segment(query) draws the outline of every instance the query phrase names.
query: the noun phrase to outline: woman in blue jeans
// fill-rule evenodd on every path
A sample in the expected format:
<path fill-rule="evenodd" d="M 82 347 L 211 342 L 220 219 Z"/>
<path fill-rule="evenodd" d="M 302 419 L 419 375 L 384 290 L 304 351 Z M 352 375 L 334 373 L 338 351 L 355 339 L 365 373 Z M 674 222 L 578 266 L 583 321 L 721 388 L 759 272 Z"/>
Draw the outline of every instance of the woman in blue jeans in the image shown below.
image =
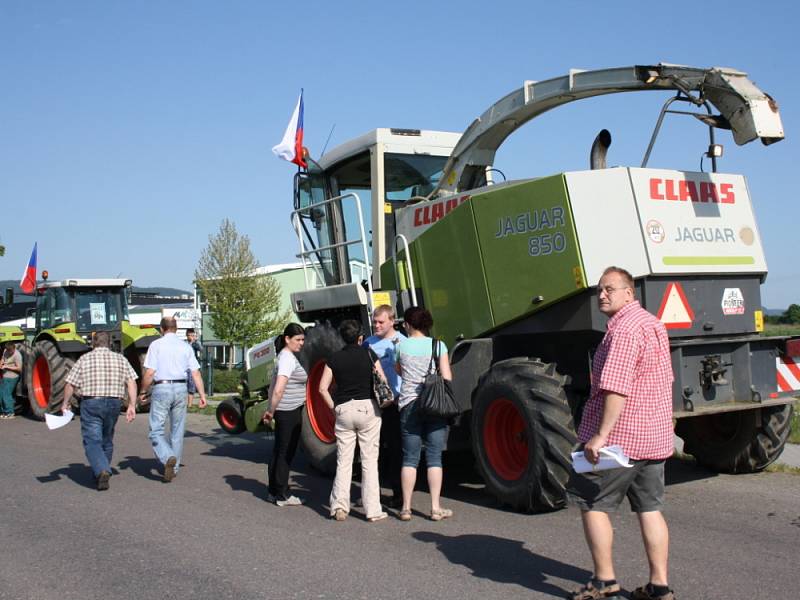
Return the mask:
<path fill-rule="evenodd" d="M 7 342 L 0 358 L 0 372 L 2 372 L 2 379 L 0 379 L 0 418 L 5 419 L 10 419 L 15 417 L 14 409 L 15 407 L 14 390 L 22 370 L 22 358 L 20 352 L 16 350 L 16 346 L 14 342 Z"/>
<path fill-rule="evenodd" d="M 396 354 L 396 369 L 402 380 L 398 404 L 400 412 L 403 460 L 401 469 L 402 507 L 398 515 L 401 521 L 411 520 L 411 503 L 422 447 L 424 442 L 428 482 L 431 499 L 431 520 L 438 521 L 452 516 L 452 510 L 440 506 L 440 496 L 443 476 L 442 453 L 448 434 L 447 421 L 442 418 L 421 417 L 417 409 L 417 400 L 424 380 L 429 371 L 434 340 L 427 336 L 434 322 L 430 312 L 420 307 L 412 307 L 405 311 L 404 322 L 407 338 L 398 343 Z M 439 342 L 439 368 L 443 378 L 449 381 L 452 377 L 447 349 L 443 342 Z"/>

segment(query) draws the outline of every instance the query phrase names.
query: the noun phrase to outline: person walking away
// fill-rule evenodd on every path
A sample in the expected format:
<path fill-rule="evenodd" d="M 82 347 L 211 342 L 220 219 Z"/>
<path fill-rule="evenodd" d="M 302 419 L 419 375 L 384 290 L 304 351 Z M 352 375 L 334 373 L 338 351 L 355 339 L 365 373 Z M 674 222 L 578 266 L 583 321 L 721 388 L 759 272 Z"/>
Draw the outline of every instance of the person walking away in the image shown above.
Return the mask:
<path fill-rule="evenodd" d="M 608 513 L 615 511 L 626 495 L 638 518 L 650 569 L 649 583 L 633 591 L 632 600 L 675 600 L 668 584 L 668 528 L 662 513 L 664 502 L 664 462 L 673 452 L 672 404 L 672 374 L 669 340 L 663 323 L 641 307 L 635 296 L 633 278 L 627 270 L 612 266 L 605 270 L 598 284 L 597 295 L 599 310 L 609 317 L 606 333 L 593 358 L 590 397 L 584 409 L 578 435 L 588 462 L 597 464 L 602 447 L 619 444 L 635 466 L 580 474 L 573 472 L 567 486 L 569 500 L 580 508 L 585 536 L 593 561 L 594 573 L 590 581 L 570 596 L 574 600 L 586 600 L 614 596 L 619 592 L 612 559 L 613 529 Z"/>
<path fill-rule="evenodd" d="M 328 359 L 319 384 L 319 391 L 327 405 L 334 410 L 336 419 L 335 432 L 337 447 L 337 467 L 330 497 L 330 515 L 338 521 L 343 521 L 350 510 L 350 492 L 355 445 L 358 441 L 362 473 L 362 498 L 367 520 L 371 523 L 385 519 L 388 515 L 381 508 L 378 470 L 381 424 L 380 409 L 373 395 L 372 374 L 374 368 L 382 379 L 386 379 L 379 359 L 372 350 L 362 347 L 363 339 L 361 324 L 354 320 L 344 320 L 337 329 L 346 345 L 343 349 L 335 353 Z M 335 378 L 336 390 L 332 397 L 329 388 Z"/>
<path fill-rule="evenodd" d="M 364 346 L 369 348 L 378 356 L 384 375 L 395 396 L 395 402 L 381 410 L 381 418 L 379 472 L 383 484 L 392 489 L 392 496 L 386 504 L 391 508 L 400 508 L 402 504 L 402 492 L 400 482 L 400 473 L 402 462 L 400 420 L 397 404 L 402 379 L 395 369 L 396 346 L 407 337 L 395 330 L 395 311 L 390 305 L 380 305 L 373 310 L 372 321 L 374 334 L 365 339 Z"/>
<path fill-rule="evenodd" d="M 149 438 L 157 458 L 163 466 L 163 482 L 170 483 L 179 472 L 185 428 L 187 401 L 187 384 L 186 373 L 189 371 L 200 395 L 199 407 L 204 408 L 207 404 L 204 387 L 199 370 L 199 365 L 190 346 L 176 336 L 177 324 L 174 317 L 163 317 L 160 323 L 162 337 L 150 344 L 144 363 L 144 373 L 140 393 L 142 400 L 152 386 L 149 419 Z M 168 420 L 170 432 L 168 438 L 164 431 Z"/>
<path fill-rule="evenodd" d="M 202 346 L 198 340 L 198 336 L 194 328 L 188 328 L 186 331 L 186 341 L 191 347 L 198 365 L 201 357 Z M 197 392 L 197 388 L 191 375 L 191 371 L 187 370 L 186 374 L 187 384 L 187 408 L 193 408 L 194 396 Z"/>
<path fill-rule="evenodd" d="M 290 492 L 289 482 L 290 470 L 299 442 L 302 423 L 302 410 L 305 403 L 306 394 L 307 374 L 295 356 L 305 344 L 305 329 L 297 323 L 291 323 L 285 327 L 282 335 L 276 338 L 277 363 L 270 388 L 270 406 L 263 416 L 263 420 L 266 424 L 275 419 L 275 435 L 272 454 L 268 469 L 268 500 L 281 507 L 302 505 L 304 501 Z"/>
<path fill-rule="evenodd" d="M 402 507 L 398 514 L 400 520 L 408 522 L 411 518 L 411 504 L 422 446 L 424 442 L 428 482 L 431 499 L 431 520 L 438 521 L 453 516 L 452 510 L 440 506 L 440 496 L 443 477 L 442 454 L 448 435 L 447 419 L 420 415 L 417 406 L 417 400 L 431 363 L 433 340 L 428 335 L 433 323 L 431 313 L 422 307 L 411 307 L 404 312 L 404 325 L 408 338 L 397 345 L 396 371 L 403 377 L 399 400 L 402 446 L 402 467 L 401 471 Z M 447 347 L 439 340 L 439 369 L 444 380 L 452 380 Z"/>
<path fill-rule="evenodd" d="M 2 373 L 2 379 L 0 379 L 0 419 L 11 419 L 15 418 L 15 404 L 14 391 L 22 371 L 22 367 L 23 363 L 21 353 L 17 350 L 15 342 L 7 342 L 0 358 L 0 373 Z"/>
<path fill-rule="evenodd" d="M 68 410 L 75 391 L 80 390 L 80 421 L 82 438 L 86 456 L 96 480 L 97 491 L 109 490 L 114 431 L 121 409 L 121 403 L 127 394 L 129 399 L 125 417 L 130 424 L 135 418 L 137 374 L 124 356 L 111 350 L 110 334 L 104 330 L 93 334 L 92 350 L 79 358 L 67 375 L 63 402 L 61 408 L 64 412 Z"/>

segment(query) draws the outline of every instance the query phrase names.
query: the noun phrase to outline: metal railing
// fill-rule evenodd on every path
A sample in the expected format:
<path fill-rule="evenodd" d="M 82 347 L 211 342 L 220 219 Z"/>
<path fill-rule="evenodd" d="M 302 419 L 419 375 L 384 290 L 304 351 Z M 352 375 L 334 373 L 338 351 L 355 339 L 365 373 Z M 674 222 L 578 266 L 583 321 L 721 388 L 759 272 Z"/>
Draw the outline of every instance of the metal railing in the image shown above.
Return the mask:
<path fill-rule="evenodd" d="M 417 298 L 409 247 L 408 241 L 405 235 L 399 234 L 395 236 L 393 247 L 393 256 L 396 292 L 401 295 L 402 290 L 399 272 L 400 271 L 399 264 L 397 257 L 397 243 L 399 240 L 402 244 L 406 259 L 405 261 L 406 265 L 405 273 L 408 275 L 408 284 L 412 306 L 417 306 Z"/>
<path fill-rule="evenodd" d="M 313 269 L 318 279 L 326 287 L 326 281 L 321 266 L 323 252 L 354 245 L 361 244 L 368 275 L 366 278 L 368 291 L 367 304 L 371 315 L 373 308 L 373 290 L 371 272 L 369 264 L 369 256 L 360 197 L 353 192 L 331 198 L 296 209 L 291 214 L 292 222 L 300 244 L 300 253 L 295 256 L 301 259 L 303 267 L 304 278 L 307 290 L 312 288 L 308 278 L 308 272 L 309 268 Z M 301 222 L 301 213 L 305 213 L 332 203 L 341 202 L 347 199 L 352 199 L 355 203 L 357 213 L 360 238 L 352 240 L 346 240 L 336 243 L 317 247 L 307 250 L 305 246 Z M 348 260 L 348 278 L 353 279 L 349 271 L 350 267 Z M 310 257 L 317 254 L 316 262 Z"/>

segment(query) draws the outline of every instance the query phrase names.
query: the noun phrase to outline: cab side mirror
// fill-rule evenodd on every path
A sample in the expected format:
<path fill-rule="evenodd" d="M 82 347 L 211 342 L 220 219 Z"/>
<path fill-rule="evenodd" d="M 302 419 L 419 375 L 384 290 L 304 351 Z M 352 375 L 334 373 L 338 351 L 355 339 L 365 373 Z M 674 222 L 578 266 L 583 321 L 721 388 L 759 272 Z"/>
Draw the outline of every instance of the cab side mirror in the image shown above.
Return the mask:
<path fill-rule="evenodd" d="M 4 305 L 8 306 L 12 305 L 14 301 L 14 289 L 11 287 L 6 287 L 4 295 Z"/>

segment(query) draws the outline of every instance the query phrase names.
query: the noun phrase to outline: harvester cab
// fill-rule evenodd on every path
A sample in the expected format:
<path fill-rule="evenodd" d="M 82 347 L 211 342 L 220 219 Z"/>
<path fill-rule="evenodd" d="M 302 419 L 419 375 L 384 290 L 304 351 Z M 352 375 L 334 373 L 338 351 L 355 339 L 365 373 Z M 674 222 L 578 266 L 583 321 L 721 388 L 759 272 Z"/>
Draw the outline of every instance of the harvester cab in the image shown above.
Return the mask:
<path fill-rule="evenodd" d="M 800 343 L 763 335 L 760 288 L 768 269 L 744 176 L 716 172 L 721 149 L 715 136 L 719 129 L 729 129 L 737 145 L 759 140 L 767 146 L 784 138 L 777 104 L 738 70 L 660 64 L 575 72 L 547 81 L 528 81 L 489 108 L 460 135 L 433 131 L 378 129 L 330 151 L 296 176 L 293 218 L 308 289 L 291 294 L 297 318 L 311 323 L 300 358 L 309 375 L 302 441 L 313 465 L 326 471 L 335 465 L 334 419 L 316 390 L 326 358 L 342 345 L 332 328 L 345 318 L 356 318 L 369 328 L 369 313 L 377 304 L 390 304 L 398 311 L 420 304 L 433 314 L 435 331 L 449 346 L 455 393 L 464 414 L 451 429 L 448 448 L 470 445 L 489 491 L 503 502 L 522 510 L 547 510 L 563 506 L 577 419 L 589 392 L 592 354 L 604 334 L 607 318 L 597 309 L 594 287 L 606 266 L 619 265 L 632 272 L 641 305 L 664 321 L 670 336 L 673 373 L 673 411 L 686 449 L 703 465 L 727 472 L 760 471 L 777 458 L 787 438 L 795 388 L 783 386 L 780 367 L 800 359 Z M 611 136 L 603 130 L 590 151 L 590 169 L 495 184 L 492 179 L 496 150 L 513 131 L 544 112 L 573 101 L 617 92 L 669 91 L 641 164 L 607 168 L 605 156 Z M 648 162 L 666 114 L 689 114 L 708 131 L 708 145 L 701 149 L 711 170 L 701 172 L 648 168 Z"/>
<path fill-rule="evenodd" d="M 45 412 L 58 411 L 63 399 L 63 390 L 69 370 L 80 355 L 91 349 L 92 335 L 100 331 L 109 332 L 112 350 L 123 353 L 141 379 L 141 366 L 149 344 L 159 336 L 153 325 L 131 326 L 128 308 L 131 285 L 131 279 L 69 279 L 58 281 L 44 280 L 36 289 L 35 325 L 32 344 L 26 364 L 26 380 L 28 396 L 32 413 L 42 419 Z"/>

